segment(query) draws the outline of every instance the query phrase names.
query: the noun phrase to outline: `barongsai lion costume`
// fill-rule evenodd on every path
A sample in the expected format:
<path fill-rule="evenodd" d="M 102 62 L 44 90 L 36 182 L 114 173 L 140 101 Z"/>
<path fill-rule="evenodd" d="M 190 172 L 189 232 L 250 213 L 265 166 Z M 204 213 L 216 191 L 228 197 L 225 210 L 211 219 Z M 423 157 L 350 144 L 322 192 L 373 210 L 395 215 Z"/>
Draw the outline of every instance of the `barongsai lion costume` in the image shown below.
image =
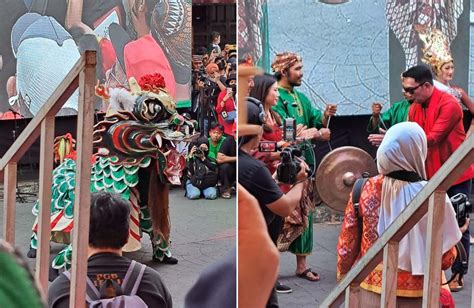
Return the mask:
<path fill-rule="evenodd" d="M 96 87 L 96 93 L 109 103 L 108 111 L 103 120 L 94 125 L 94 146 L 97 152 L 92 156 L 91 192 L 104 191 L 119 193 L 125 199 L 130 201 L 130 233 L 129 240 L 123 250 L 127 252 L 135 251 L 141 248 L 140 240 L 143 232 L 150 236 L 153 249 L 153 259 L 161 262 L 174 264 L 178 261 L 171 256 L 170 245 L 169 193 L 168 183 L 179 184 L 185 164 L 184 156 L 175 151 L 178 142 L 188 142 L 195 138 L 195 122 L 177 114 L 174 101 L 166 91 L 163 77 L 159 74 L 143 76 L 138 83 L 132 77 L 129 82 L 129 90 L 124 88 L 105 89 L 101 86 Z M 70 135 L 57 140 L 55 147 L 56 159 L 62 163 L 53 170 L 51 213 L 51 240 L 58 243 L 70 244 L 55 257 L 52 266 L 57 269 L 70 267 L 72 254 L 71 237 L 74 222 L 73 217 L 74 208 L 76 163 L 74 159 L 73 141 Z M 28 257 L 35 257 L 37 246 L 37 220 L 34 225 Z M 39 204 L 37 201 L 33 208 L 33 214 L 38 216 Z"/>

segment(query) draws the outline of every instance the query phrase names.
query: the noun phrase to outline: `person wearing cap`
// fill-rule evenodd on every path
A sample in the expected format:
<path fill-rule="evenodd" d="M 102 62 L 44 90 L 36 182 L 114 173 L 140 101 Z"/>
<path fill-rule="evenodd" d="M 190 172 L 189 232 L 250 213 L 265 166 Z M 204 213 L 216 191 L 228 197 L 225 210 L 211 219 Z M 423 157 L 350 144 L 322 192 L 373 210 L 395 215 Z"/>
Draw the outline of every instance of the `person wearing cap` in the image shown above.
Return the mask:
<path fill-rule="evenodd" d="M 331 132 L 328 127 L 329 120 L 331 116 L 335 116 L 337 109 L 336 105 L 328 104 L 324 112 L 314 108 L 309 99 L 302 93 L 294 88 L 302 85 L 303 69 L 302 58 L 295 53 L 289 52 L 283 52 L 277 54 L 272 64 L 272 69 L 278 82 L 278 86 L 279 96 L 277 105 L 272 108 L 279 114 L 282 119 L 292 118 L 299 124 L 309 128 L 317 128 L 307 138 L 312 140 L 327 141 L 331 138 Z M 296 276 L 312 281 L 317 281 L 321 278 L 307 266 L 306 261 L 307 256 L 312 253 L 313 238 L 312 213 L 307 216 L 309 221 L 308 228 L 289 246 L 289 251 L 296 255 Z M 305 158 L 312 171 L 315 170 L 314 152 L 311 148 L 310 150 L 305 151 Z"/>
<path fill-rule="evenodd" d="M 236 118 L 236 105 L 235 101 L 236 89 L 236 73 L 231 73 L 227 79 L 227 88 L 219 93 L 216 106 L 216 111 L 219 123 L 224 126 L 224 131 L 227 136 L 232 136 L 232 126 Z"/>
<path fill-rule="evenodd" d="M 239 137 L 238 159 L 239 161 L 239 173 L 238 182 L 252 195 L 256 198 L 265 219 L 269 235 L 275 246 L 282 226 L 283 218 L 289 215 L 298 205 L 301 199 L 304 185 L 304 181 L 307 177 L 306 170 L 308 165 L 303 161 L 300 162 L 300 170 L 296 176 L 297 182 L 287 193 L 283 193 L 265 164 L 259 160 L 251 156 L 252 152 L 257 150 L 262 137 L 263 129 L 258 134 Z M 266 116 L 262 104 L 252 100 L 246 101 L 248 123 L 256 125 L 263 126 L 266 121 Z M 278 307 L 278 301 L 275 287 L 273 288 L 267 303 L 267 307 Z"/>
<path fill-rule="evenodd" d="M 208 78 L 211 82 L 211 86 L 208 88 L 214 88 L 218 87 L 220 91 L 224 91 L 226 89 L 225 82 L 222 81 L 221 76 L 222 76 L 220 73 L 218 64 L 211 62 L 206 65 L 206 72 L 209 78 Z"/>
<path fill-rule="evenodd" d="M 430 68 L 425 65 L 418 65 L 410 68 L 402 74 L 402 81 L 403 91 L 412 93 L 414 101 L 410 108 L 408 116 L 409 121 L 418 123 L 422 127 L 426 134 L 428 147 L 428 153 L 425 167 L 428 180 L 432 178 L 449 158 L 461 145 L 465 141 L 466 137 L 462 121 L 463 113 L 459 104 L 453 96 L 436 88 L 433 84 L 433 77 Z M 470 197 L 470 190 L 471 180 L 474 176 L 474 165 L 470 165 L 446 192 L 450 198 L 460 192 Z M 453 266 L 452 270 L 459 274 L 450 285 L 452 291 L 460 291 L 463 287 L 463 274 L 467 274 L 467 268 L 463 267 L 461 262 L 458 259 Z M 461 241 L 466 251 L 468 260 L 469 260 L 470 243 L 469 220 L 466 220 L 467 225 L 463 230 Z"/>

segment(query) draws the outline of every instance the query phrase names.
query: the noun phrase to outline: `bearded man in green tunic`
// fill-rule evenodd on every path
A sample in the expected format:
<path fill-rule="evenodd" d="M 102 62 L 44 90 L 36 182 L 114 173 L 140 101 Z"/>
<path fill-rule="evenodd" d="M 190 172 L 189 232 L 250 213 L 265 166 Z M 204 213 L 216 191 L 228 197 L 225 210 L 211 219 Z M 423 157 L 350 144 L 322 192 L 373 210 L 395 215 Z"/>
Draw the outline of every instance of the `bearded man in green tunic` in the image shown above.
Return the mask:
<path fill-rule="evenodd" d="M 311 134 L 305 133 L 305 138 L 313 140 L 326 141 L 330 139 L 331 133 L 327 127 L 329 122 L 330 117 L 335 115 L 337 110 L 337 105 L 328 104 L 324 112 L 315 108 L 307 97 L 302 93 L 294 89 L 302 84 L 303 66 L 301 57 L 294 53 L 288 52 L 284 52 L 276 55 L 272 68 L 278 81 L 278 85 L 279 97 L 277 105 L 272 108 L 284 119 L 289 118 L 295 119 L 300 131 L 303 126 L 312 132 Z M 297 276 L 311 281 L 318 281 L 319 277 L 317 273 L 313 272 L 307 265 L 306 258 L 312 252 L 313 240 L 312 211 L 308 212 L 308 223 L 302 234 L 293 241 L 289 246 L 288 250 L 296 255 L 297 264 L 296 273 Z M 305 159 L 310 168 L 314 169 L 315 165 L 313 149 L 312 148 L 304 152 Z"/>

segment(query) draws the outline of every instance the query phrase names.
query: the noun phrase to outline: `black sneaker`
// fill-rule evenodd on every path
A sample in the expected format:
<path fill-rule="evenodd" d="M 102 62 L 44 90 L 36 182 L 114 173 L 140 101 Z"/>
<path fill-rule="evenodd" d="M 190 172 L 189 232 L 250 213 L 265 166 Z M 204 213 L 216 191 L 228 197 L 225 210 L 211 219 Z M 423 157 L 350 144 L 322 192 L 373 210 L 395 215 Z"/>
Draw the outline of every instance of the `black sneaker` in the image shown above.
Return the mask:
<path fill-rule="evenodd" d="M 293 291 L 290 287 L 280 283 L 278 280 L 277 283 L 275 287 L 277 293 L 282 294 L 287 294 L 292 292 Z"/>

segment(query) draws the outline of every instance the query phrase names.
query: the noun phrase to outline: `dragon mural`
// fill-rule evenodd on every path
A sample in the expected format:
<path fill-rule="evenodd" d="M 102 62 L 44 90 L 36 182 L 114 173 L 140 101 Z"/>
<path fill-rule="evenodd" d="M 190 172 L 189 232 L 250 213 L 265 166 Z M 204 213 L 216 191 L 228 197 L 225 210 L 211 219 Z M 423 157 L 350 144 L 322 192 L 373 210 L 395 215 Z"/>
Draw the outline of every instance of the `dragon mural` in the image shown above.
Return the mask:
<path fill-rule="evenodd" d="M 148 234 L 151 240 L 153 251 L 153 260 L 176 265 L 177 260 L 171 256 L 170 245 L 169 193 L 168 183 L 179 184 L 185 164 L 185 157 L 177 152 L 176 147 L 178 142 L 189 142 L 199 136 L 195 131 L 195 121 L 187 119 L 176 112 L 175 103 L 166 90 L 163 77 L 157 74 L 143 76 L 138 83 L 133 77 L 129 81 L 129 90 L 122 88 L 115 88 L 108 90 L 101 86 L 96 87 L 96 93 L 108 102 L 108 110 L 103 120 L 97 123 L 94 128 L 94 147 L 96 151 L 92 158 L 91 185 L 91 192 L 104 191 L 119 193 L 125 199 L 130 201 L 130 233 L 129 240 L 123 250 L 127 252 L 140 250 L 142 233 Z M 72 255 L 71 234 L 74 223 L 73 215 L 74 209 L 74 193 L 76 166 L 72 137 L 68 135 L 56 140 L 55 149 L 56 154 L 55 159 L 61 163 L 53 171 L 51 211 L 51 241 L 68 244 L 55 258 L 52 265 L 54 269 L 70 268 Z M 37 241 L 37 220 L 34 225 L 28 257 L 36 257 Z M 33 208 L 33 215 L 38 215 L 39 205 L 37 201 Z"/>

